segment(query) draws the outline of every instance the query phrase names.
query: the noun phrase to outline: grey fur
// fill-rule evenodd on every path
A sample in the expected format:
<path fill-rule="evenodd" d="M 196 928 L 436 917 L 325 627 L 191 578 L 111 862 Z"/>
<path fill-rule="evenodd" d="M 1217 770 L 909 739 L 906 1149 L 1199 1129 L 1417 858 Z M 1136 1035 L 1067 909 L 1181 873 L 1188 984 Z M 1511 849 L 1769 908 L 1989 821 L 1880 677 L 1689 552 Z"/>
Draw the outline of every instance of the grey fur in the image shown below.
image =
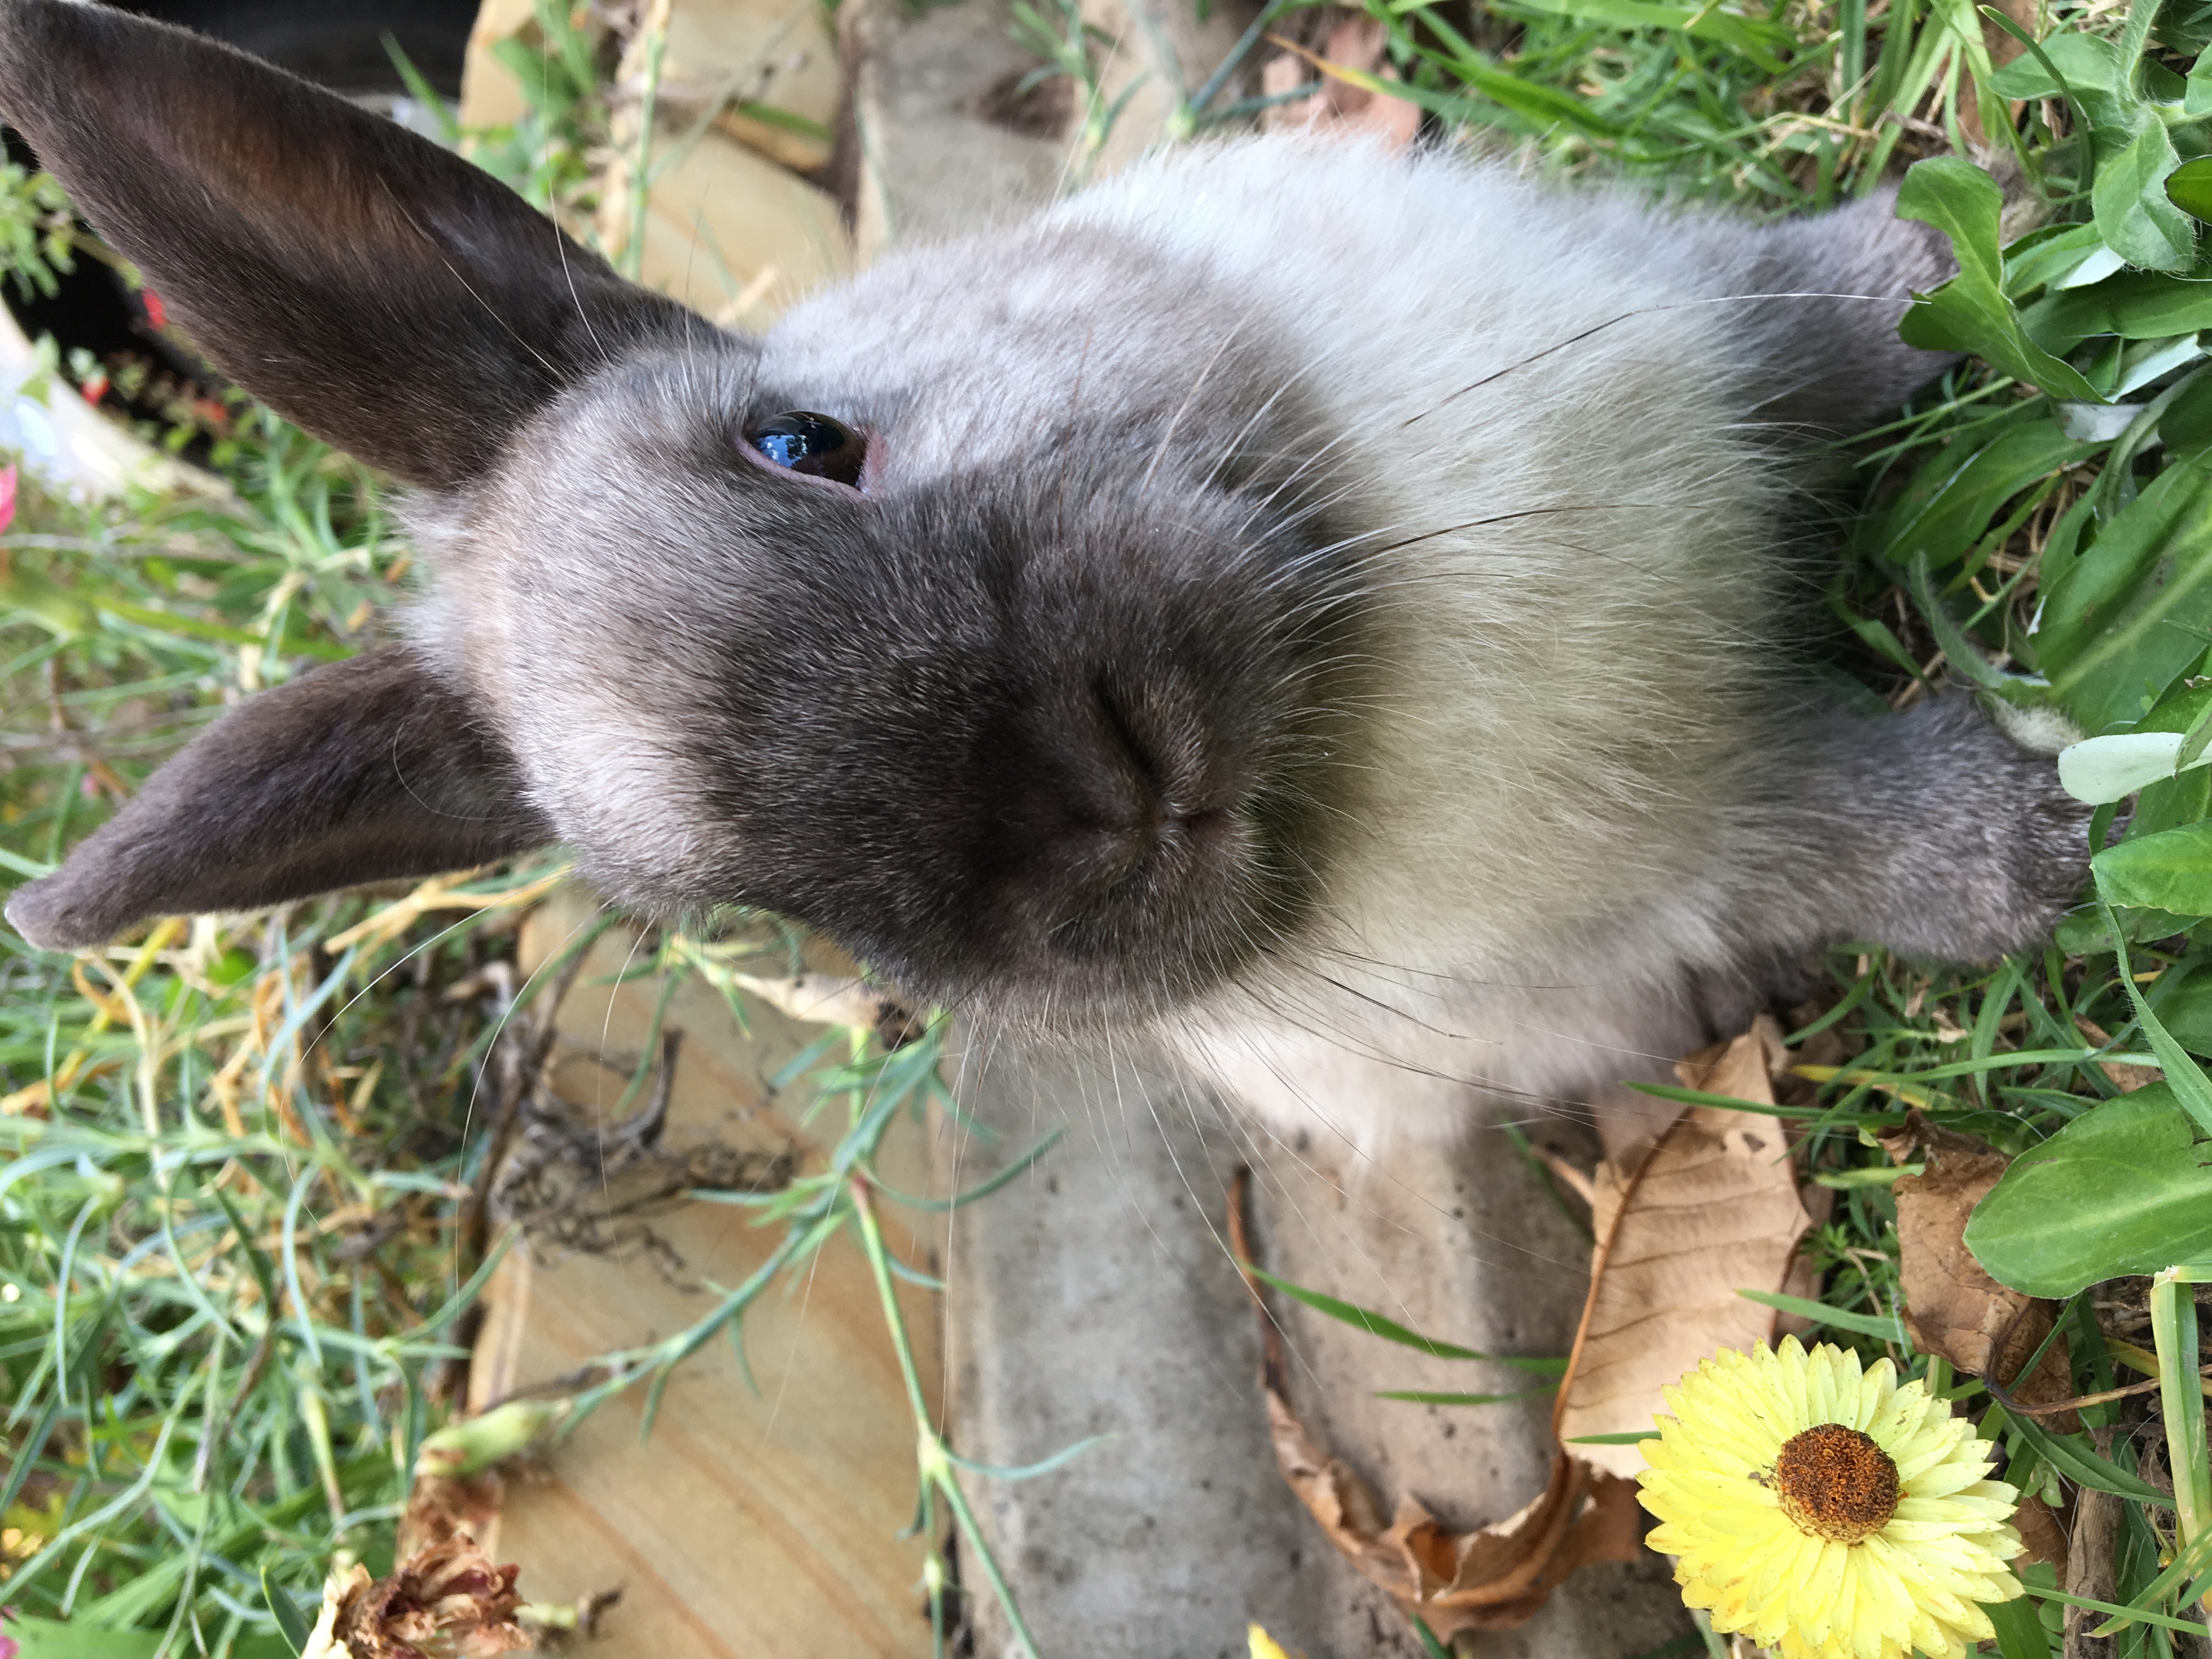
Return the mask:
<path fill-rule="evenodd" d="M 224 720 L 8 914 L 38 944 L 91 945 L 146 913 L 201 904 L 248 905 L 561 837 L 612 896 L 667 915 L 729 901 L 772 906 L 823 927 L 915 992 L 1043 1029 L 1147 1020 L 1231 1072 L 1261 1106 L 1297 1104 L 1279 1075 L 1304 1042 L 1457 1082 L 1563 1095 L 1641 1072 L 1796 980 L 1817 947 L 1848 937 L 1970 960 L 2032 945 L 2082 878 L 2081 819 L 2045 763 L 2020 754 L 1960 698 L 1889 720 L 1848 714 L 1790 666 L 1791 562 L 1778 550 L 1806 438 L 1863 425 L 1941 366 L 1895 337 L 1905 294 L 1944 275 L 1941 243 L 1877 203 L 1771 228 L 1556 194 L 1453 162 L 1273 140 L 1157 161 L 1026 227 L 887 260 L 756 340 L 710 331 L 500 203 L 465 166 L 256 64 L 172 30 L 56 0 L 0 0 L 0 105 L 243 384 L 426 487 L 410 511 L 433 579 L 384 684 L 404 708 L 374 728 L 328 723 L 319 675 Z M 781 474 L 738 453 L 747 423 L 781 410 L 819 410 L 872 436 L 866 493 Z M 378 826 L 372 856 L 323 825 L 240 804 L 301 796 L 350 741 L 349 799 Z M 121 103 L 158 109 L 182 143 L 106 113 Z M 338 301 L 356 313 L 325 339 L 310 323 Z M 319 160 L 240 172 L 237 154 Z M 369 274 L 341 245 L 374 231 Z"/>

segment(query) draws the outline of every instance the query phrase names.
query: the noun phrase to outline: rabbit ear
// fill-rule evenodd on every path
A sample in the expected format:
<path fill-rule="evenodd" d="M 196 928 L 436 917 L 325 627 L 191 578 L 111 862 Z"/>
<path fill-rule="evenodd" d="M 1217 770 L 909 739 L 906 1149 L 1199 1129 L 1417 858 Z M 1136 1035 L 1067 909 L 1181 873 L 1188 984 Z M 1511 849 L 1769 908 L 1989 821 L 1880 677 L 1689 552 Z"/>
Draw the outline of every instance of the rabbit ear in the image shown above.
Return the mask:
<path fill-rule="evenodd" d="M 465 698 L 431 673 L 410 649 L 396 647 L 326 666 L 247 701 L 160 769 L 120 811 L 76 850 L 60 872 L 19 890 L 6 906 L 7 919 L 35 945 L 52 949 L 90 947 L 150 915 L 258 908 L 367 881 L 422 876 L 478 864 L 550 841 L 552 833 L 521 798 L 506 750 L 482 727 Z"/>
<path fill-rule="evenodd" d="M 73 0 L 0 0 L 0 108 L 112 246 L 136 264 L 202 350 L 242 386 L 304 428 L 411 483 L 451 487 L 484 469 L 511 431 L 572 380 L 648 340 L 679 340 L 710 326 L 672 302 L 628 283 L 490 176 L 426 140 L 285 73 L 187 32 Z"/>

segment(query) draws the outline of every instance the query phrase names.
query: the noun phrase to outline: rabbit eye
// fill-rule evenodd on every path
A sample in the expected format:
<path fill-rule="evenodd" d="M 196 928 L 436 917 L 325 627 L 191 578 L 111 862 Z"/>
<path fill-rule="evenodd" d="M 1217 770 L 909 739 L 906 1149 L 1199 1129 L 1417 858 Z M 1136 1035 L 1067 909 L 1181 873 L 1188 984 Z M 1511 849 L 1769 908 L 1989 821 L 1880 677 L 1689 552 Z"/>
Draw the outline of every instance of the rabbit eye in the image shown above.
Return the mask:
<path fill-rule="evenodd" d="M 744 434 L 744 441 L 773 465 L 857 488 L 860 482 L 866 457 L 866 444 L 862 436 L 830 416 L 806 411 L 790 411 L 769 416 L 751 424 Z"/>

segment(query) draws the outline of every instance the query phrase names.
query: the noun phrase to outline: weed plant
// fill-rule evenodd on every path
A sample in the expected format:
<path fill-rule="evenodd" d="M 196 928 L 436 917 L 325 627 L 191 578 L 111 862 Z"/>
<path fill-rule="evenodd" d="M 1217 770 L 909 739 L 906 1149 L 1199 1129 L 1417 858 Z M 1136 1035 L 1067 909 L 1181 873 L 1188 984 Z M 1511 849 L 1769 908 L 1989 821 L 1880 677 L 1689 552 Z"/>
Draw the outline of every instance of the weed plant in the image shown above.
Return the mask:
<path fill-rule="evenodd" d="M 2185 1655 L 2212 1583 L 2212 1508 L 2191 1270 L 2212 1261 L 2202 1149 L 2212 1126 L 2212 771 L 2191 769 L 2212 723 L 2212 380 L 2197 340 L 2212 322 L 2212 265 L 2199 253 L 2212 14 L 2186 0 L 2000 14 L 1957 0 L 1496 0 L 1474 8 L 1370 0 L 1388 31 L 1392 90 L 1421 103 L 1437 137 L 1759 214 L 1816 208 L 1873 191 L 1912 161 L 1902 208 L 1952 236 L 1965 273 L 1910 321 L 1918 340 L 1967 353 L 1944 381 L 1855 449 L 1851 531 L 1826 602 L 1864 697 L 1909 702 L 1948 674 L 2030 720 L 2062 714 L 2088 734 L 2173 733 L 2176 769 L 2098 817 L 2099 890 L 2044 950 L 1975 973 L 1934 973 L 1866 946 L 1831 957 L 1832 988 L 1799 1018 L 1802 1156 L 1837 1202 L 1815 1238 L 1825 1333 L 1930 1378 L 2005 1447 L 2008 1479 L 2057 1504 L 2087 1489 L 2121 1499 L 2124 1522 L 2102 1602 L 2120 1656 Z M 473 1236 L 500 1034 L 532 994 L 501 970 L 517 918 L 557 868 L 542 860 L 413 895 L 353 894 L 255 919 L 167 922 L 82 958 L 41 955 L 0 933 L 0 1376 L 5 1376 L 0 1592 L 54 1656 L 96 1631 L 110 1653 L 276 1656 L 335 1559 L 385 1567 L 418 1446 L 449 1413 L 468 1307 L 489 1265 Z M 367 472 L 246 402 L 173 422 L 222 474 L 223 489 L 86 505 L 50 495 L 27 472 L 0 548 L 0 869 L 9 881 L 43 873 L 173 747 L 240 696 L 380 641 L 410 558 Z M 1911 1346 L 1899 1319 L 1893 1164 L 1874 1139 L 1908 1112 L 2041 1163 L 2034 1229 L 1990 1229 L 1977 1245 L 1999 1273 L 2051 1294 L 2081 1407 L 2078 1430 L 2017 1410 Z M 896 1332 L 895 1260 L 883 1249 L 872 1150 L 891 1117 L 939 1097 L 934 1030 L 895 1052 L 840 1034 L 808 1057 L 847 1133 L 823 1165 L 754 1203 L 784 1237 L 764 1269 L 666 1341 L 606 1358 L 585 1407 L 621 1389 L 660 1386 L 689 1354 L 741 1322 L 772 1276 L 849 1230 L 872 1262 Z M 567 12 L 541 3 L 520 64 L 532 111 L 516 130 L 465 136 L 475 157 L 582 231 L 610 131 L 597 89 L 606 62 Z M 0 275 L 38 287 L 86 254 L 49 179 L 0 175 Z M 1023 9 L 1048 67 L 1097 93 L 1097 41 L 1054 1 Z M 2030 1568 L 2037 1597 L 2000 1612 L 2002 1659 L 2055 1655 L 2065 1587 Z M 980 1546 L 917 1388 L 925 1533 L 946 1512 Z M 712 945 L 654 934 L 648 970 L 730 980 Z M 1223 75 L 1190 94 L 1178 125 L 1193 133 L 1248 118 Z M 1946 155 L 1990 158 L 2046 216 L 2024 234 L 1995 185 Z M 1248 54 L 1304 6 L 1275 0 L 1246 38 Z M 1083 142 L 1096 149 L 1117 113 L 1092 98 Z M 932 1605 L 945 1645 L 943 1558 L 932 1557 Z M 45 395 L 76 395 L 57 363 Z"/>

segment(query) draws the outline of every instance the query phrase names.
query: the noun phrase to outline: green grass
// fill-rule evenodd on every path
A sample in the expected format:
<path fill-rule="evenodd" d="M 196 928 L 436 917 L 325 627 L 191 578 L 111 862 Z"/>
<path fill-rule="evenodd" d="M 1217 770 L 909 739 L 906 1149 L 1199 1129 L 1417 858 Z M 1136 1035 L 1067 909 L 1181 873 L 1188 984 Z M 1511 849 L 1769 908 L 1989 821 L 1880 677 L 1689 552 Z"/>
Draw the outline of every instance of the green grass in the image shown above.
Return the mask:
<path fill-rule="evenodd" d="M 283 1648 L 263 1585 L 305 1606 L 341 1551 L 383 1567 L 417 1447 L 446 1418 L 481 1254 L 472 1210 L 499 1086 L 486 1062 L 529 1015 L 479 970 L 503 958 L 534 862 L 465 887 L 476 908 L 416 915 L 354 895 L 241 923 L 167 925 L 78 961 L 39 955 L 0 933 L 0 1596 L 27 1615 L 143 1634 L 141 1652 L 272 1655 Z M 1914 188 L 1985 268 L 1915 325 L 1979 354 L 1854 450 L 1853 523 L 1827 599 L 1838 651 L 1871 699 L 1923 696 L 1942 665 L 1997 699 L 2062 710 L 2087 732 L 2206 730 L 2212 590 L 2211 400 L 2195 283 L 2211 276 L 2163 180 L 2207 147 L 2191 75 L 2212 9 L 2053 8 L 2044 46 L 1993 76 L 1986 18 L 1960 0 L 1690 6 L 1655 0 L 1503 0 L 1468 13 L 1379 0 L 1401 83 L 1445 131 L 1569 175 L 1614 178 L 1760 215 L 1825 207 L 1976 137 L 2004 152 L 2050 198 L 2051 222 L 1999 253 L 1965 179 L 1929 168 Z M 409 557 L 364 470 L 249 404 L 167 417 L 149 435 L 207 454 L 232 493 L 73 506 L 27 481 L 0 554 L 0 883 L 48 869 L 166 754 L 237 697 L 383 639 Z M 1832 985 L 1792 1040 L 1843 1057 L 1809 1073 L 1803 1158 L 1836 1199 L 1812 1245 L 1837 1322 L 1826 1333 L 1946 1387 L 2004 1448 L 2010 1480 L 2057 1500 L 2082 1479 L 2129 1491 L 2178 1468 L 2186 1509 L 2209 1482 L 2199 1415 L 2152 1394 L 2085 1408 L 2083 1433 L 2057 1435 L 1896 1341 L 1896 1211 L 1874 1133 L 1912 1106 L 2016 1154 L 2087 1121 L 2158 1051 L 2179 1084 L 2212 1041 L 2212 874 L 2183 857 L 2152 907 L 2115 866 L 2116 911 L 2078 913 L 2045 951 L 1972 974 L 1931 973 L 1869 947 L 1831 958 Z M 835 1155 L 757 1206 L 787 1267 L 849 1229 L 888 1287 L 894 1267 L 875 1233 L 874 1139 L 939 1091 L 933 1036 L 891 1054 L 838 1037 L 811 1055 L 816 1085 L 845 1127 Z M 581 232 L 607 131 L 591 46 L 541 6 L 523 123 L 471 138 L 475 156 Z M 2101 1392 L 2198 1346 L 2183 1286 L 2134 1276 L 2067 1297 L 2060 1314 L 2077 1389 Z M 2175 1620 L 2212 1566 L 2202 1519 L 2130 1497 L 2109 1600 Z M 81 257 L 49 183 L 0 174 L 0 269 L 31 285 Z M 611 1361 L 593 1396 L 663 1383 L 688 1352 L 740 1327 L 767 1273 L 715 1301 L 692 1328 Z M 2127 831 L 2153 857 L 2212 814 L 2212 772 L 2197 770 L 2145 789 Z M 961 1504 L 952 1456 L 924 1421 L 920 1474 L 929 1535 Z M 1095 44 L 1043 4 L 1025 22 L 1060 71 L 1096 82 Z M 653 935 L 640 971 L 716 974 L 698 940 Z M 2056 1603 L 2002 1630 L 2003 1659 L 2055 1653 Z M 2136 1621 L 2118 1634 L 2129 1658 L 2179 1652 L 2170 1625 Z M 1249 115 L 1209 88 L 1182 114 L 1193 133 Z M 2130 407 L 2092 433 L 2082 405 L 2100 395 Z"/>

